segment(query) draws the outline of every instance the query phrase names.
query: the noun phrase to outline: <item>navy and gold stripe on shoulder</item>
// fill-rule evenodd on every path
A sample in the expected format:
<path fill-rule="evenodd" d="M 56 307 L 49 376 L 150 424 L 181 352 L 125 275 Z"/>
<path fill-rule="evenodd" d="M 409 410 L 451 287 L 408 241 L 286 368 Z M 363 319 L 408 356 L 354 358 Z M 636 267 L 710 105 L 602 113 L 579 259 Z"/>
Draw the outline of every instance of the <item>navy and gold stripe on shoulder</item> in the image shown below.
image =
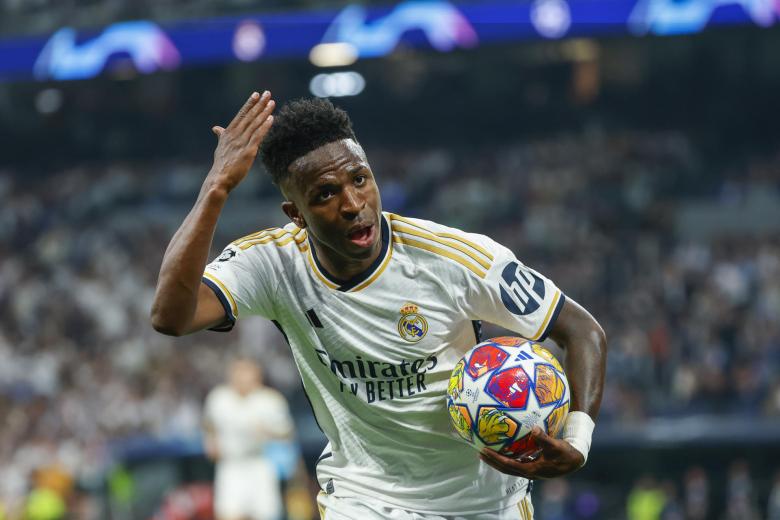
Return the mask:
<path fill-rule="evenodd" d="M 412 247 L 418 248 L 449 259 L 462 265 L 479 277 L 484 279 L 495 258 L 488 250 L 465 237 L 451 233 L 433 231 L 417 222 L 394 214 L 389 214 L 393 235 L 393 242 Z"/>
<path fill-rule="evenodd" d="M 271 228 L 266 228 L 257 232 L 247 235 L 236 240 L 232 242 L 232 245 L 238 245 L 243 242 L 257 238 L 271 232 L 281 229 L 277 227 L 269 227 Z"/>
<path fill-rule="evenodd" d="M 273 244 L 279 247 L 282 247 L 290 243 L 294 242 L 301 252 L 305 252 L 308 248 L 306 241 L 308 236 L 306 230 L 296 226 L 290 230 L 283 228 L 270 228 L 241 238 L 231 243 L 243 251 L 257 245 Z"/>
<path fill-rule="evenodd" d="M 224 332 L 231 331 L 236 322 L 238 315 L 238 309 L 234 298 L 225 285 L 216 277 L 210 273 L 204 272 L 202 279 L 203 283 L 209 287 L 215 294 L 225 310 L 225 322 L 209 330 Z"/>
<path fill-rule="evenodd" d="M 565 295 L 560 290 L 556 290 L 553 300 L 538 331 L 532 339 L 535 341 L 543 341 L 547 338 L 565 303 Z"/>

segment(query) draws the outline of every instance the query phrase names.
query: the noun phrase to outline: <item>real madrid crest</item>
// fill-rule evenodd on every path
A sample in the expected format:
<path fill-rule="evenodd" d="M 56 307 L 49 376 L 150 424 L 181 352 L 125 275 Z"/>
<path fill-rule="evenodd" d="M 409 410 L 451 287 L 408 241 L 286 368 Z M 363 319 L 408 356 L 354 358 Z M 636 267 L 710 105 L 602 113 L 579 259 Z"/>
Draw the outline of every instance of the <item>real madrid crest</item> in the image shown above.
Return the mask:
<path fill-rule="evenodd" d="M 407 302 L 401 307 L 400 311 L 401 317 L 398 322 L 398 331 L 400 336 L 406 341 L 414 343 L 420 341 L 426 334 L 428 330 L 428 324 L 425 318 L 419 312 L 418 306 L 412 303 Z"/>

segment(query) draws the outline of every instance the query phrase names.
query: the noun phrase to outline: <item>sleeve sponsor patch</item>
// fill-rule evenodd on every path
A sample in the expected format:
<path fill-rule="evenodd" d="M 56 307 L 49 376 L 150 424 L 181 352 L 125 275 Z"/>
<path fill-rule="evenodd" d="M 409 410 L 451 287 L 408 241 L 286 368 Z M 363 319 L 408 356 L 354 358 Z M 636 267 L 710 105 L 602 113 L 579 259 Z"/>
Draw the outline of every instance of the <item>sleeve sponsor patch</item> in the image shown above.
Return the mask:
<path fill-rule="evenodd" d="M 538 309 L 545 296 L 545 283 L 538 275 L 526 269 L 519 262 L 511 261 L 504 267 L 499 282 L 501 299 L 507 310 L 516 315 L 521 316 L 530 314 Z"/>

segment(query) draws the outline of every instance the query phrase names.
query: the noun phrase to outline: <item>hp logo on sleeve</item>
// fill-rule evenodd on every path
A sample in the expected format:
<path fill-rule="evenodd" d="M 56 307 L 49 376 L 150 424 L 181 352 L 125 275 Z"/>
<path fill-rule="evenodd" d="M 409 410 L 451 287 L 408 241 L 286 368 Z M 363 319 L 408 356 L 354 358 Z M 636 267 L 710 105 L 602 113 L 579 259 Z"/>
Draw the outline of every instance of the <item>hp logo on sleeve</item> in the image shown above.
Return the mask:
<path fill-rule="evenodd" d="M 544 281 L 538 276 L 515 261 L 507 264 L 503 270 L 499 281 L 501 298 L 504 305 L 511 313 L 520 316 L 531 314 L 538 309 L 545 296 L 545 288 Z"/>

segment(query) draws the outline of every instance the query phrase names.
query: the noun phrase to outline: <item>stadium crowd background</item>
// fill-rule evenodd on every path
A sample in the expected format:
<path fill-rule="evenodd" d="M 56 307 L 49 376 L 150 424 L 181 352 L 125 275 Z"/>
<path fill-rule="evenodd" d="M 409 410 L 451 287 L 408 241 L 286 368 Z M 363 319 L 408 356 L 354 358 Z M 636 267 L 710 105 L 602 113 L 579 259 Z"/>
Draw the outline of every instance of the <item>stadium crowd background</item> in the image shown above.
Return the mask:
<path fill-rule="evenodd" d="M 652 416 L 700 413 L 780 417 L 780 241 L 752 236 L 675 240 L 665 217 L 690 203 L 708 201 L 724 212 L 759 200 L 780 182 L 780 156 L 752 158 L 744 167 L 748 174 L 733 178 L 728 171 L 703 168 L 705 163 L 682 133 L 637 133 L 633 135 L 576 135 L 467 153 L 444 149 L 389 153 L 368 149 L 373 167 L 380 177 L 386 209 L 423 217 L 436 217 L 455 225 L 491 234 L 557 281 L 573 297 L 588 304 L 610 335 L 609 378 L 600 423 L 641 422 Z M 198 430 L 202 397 L 222 376 L 224 361 L 233 349 L 252 346 L 261 357 L 271 383 L 288 395 L 299 413 L 307 410 L 292 362 L 277 332 L 257 320 L 243 322 L 234 335 L 208 333 L 185 339 L 171 339 L 152 332 L 147 320 L 159 259 L 171 230 L 150 217 L 192 196 L 207 164 L 164 163 L 75 166 L 31 181 L 4 171 L 0 223 L 4 255 L 0 304 L 2 320 L 0 385 L 5 426 L 0 434 L 0 480 L 5 501 L 12 503 L 26 494 L 32 470 L 59 461 L 76 480 L 88 480 L 106 466 L 110 441 L 135 434 L 188 438 Z M 236 201 L 276 209 L 276 198 Z M 523 201 L 524 216 L 517 218 L 517 196 Z M 257 185 L 267 180 L 256 173 Z"/>
<path fill-rule="evenodd" d="M 656 63 L 646 78 L 671 75 L 653 87 L 678 83 L 679 89 L 661 88 L 651 95 L 635 86 L 616 88 L 609 94 L 582 94 L 582 71 L 561 75 L 561 66 L 522 69 L 532 86 L 549 85 L 549 90 L 526 90 L 518 101 L 500 73 L 472 78 L 461 89 L 436 81 L 439 102 L 413 79 L 415 69 L 443 67 L 411 58 L 403 65 L 408 89 L 420 88 L 418 104 L 406 102 L 407 126 L 392 120 L 379 95 L 342 103 L 351 113 L 379 181 L 385 209 L 491 235 L 590 309 L 604 326 L 610 343 L 606 391 L 590 466 L 569 479 L 544 482 L 533 495 L 539 518 L 780 519 L 780 476 L 770 454 L 778 454 L 777 440 L 762 450 L 780 420 L 780 136 L 761 95 L 745 98 L 745 93 L 772 91 L 779 78 L 703 65 L 682 80 Z M 290 399 L 308 470 L 323 445 L 285 343 L 271 323 L 244 319 L 232 334 L 205 333 L 176 339 L 158 335 L 149 326 L 148 314 L 160 259 L 171 234 L 190 206 L 208 167 L 212 142 L 193 136 L 196 120 L 206 134 L 215 112 L 228 117 L 244 90 L 214 101 L 220 80 L 262 89 L 269 73 L 224 70 L 133 81 L 121 88 L 104 79 L 65 87 L 66 107 L 35 122 L 13 117 L 32 113 L 35 86 L 3 86 L 0 95 L 6 158 L 0 168 L 0 520 L 23 513 L 31 520 L 73 518 L 147 518 L 138 504 L 145 482 L 124 465 L 127 447 L 173 443 L 191 448 L 175 451 L 197 458 L 202 399 L 223 376 L 226 361 L 236 352 L 255 354 L 263 361 L 267 381 Z M 278 194 L 258 167 L 231 199 L 215 239 L 214 255 L 233 238 L 284 222 Z M 625 439 L 660 424 L 672 425 L 664 434 L 685 437 L 689 419 L 700 418 L 706 430 L 725 429 L 702 455 L 683 442 L 678 450 L 653 451 L 650 438 Z M 515 108 L 527 118 L 493 125 L 487 115 L 456 138 L 447 117 L 474 107 L 488 115 Z M 293 65 L 280 65 L 270 87 L 283 99 L 303 94 L 304 75 Z M 440 138 L 394 131 L 417 124 L 442 131 Z M 474 82 L 497 97 L 460 100 L 459 91 L 475 92 Z M 644 106 L 615 120 L 627 97 Z M 647 453 L 669 457 L 649 464 L 640 452 L 648 445 Z M 756 433 L 756 438 L 727 439 L 729 431 Z M 462 54 L 455 58 L 478 70 L 477 58 Z M 668 50 L 691 42 L 647 43 Z M 619 50 L 624 40 L 602 45 Z M 725 38 L 753 41 L 742 33 Z M 193 97 L 219 107 L 191 103 Z M 135 94 L 120 99 L 118 88 Z M 404 102 L 401 94 L 385 103 Z"/>

